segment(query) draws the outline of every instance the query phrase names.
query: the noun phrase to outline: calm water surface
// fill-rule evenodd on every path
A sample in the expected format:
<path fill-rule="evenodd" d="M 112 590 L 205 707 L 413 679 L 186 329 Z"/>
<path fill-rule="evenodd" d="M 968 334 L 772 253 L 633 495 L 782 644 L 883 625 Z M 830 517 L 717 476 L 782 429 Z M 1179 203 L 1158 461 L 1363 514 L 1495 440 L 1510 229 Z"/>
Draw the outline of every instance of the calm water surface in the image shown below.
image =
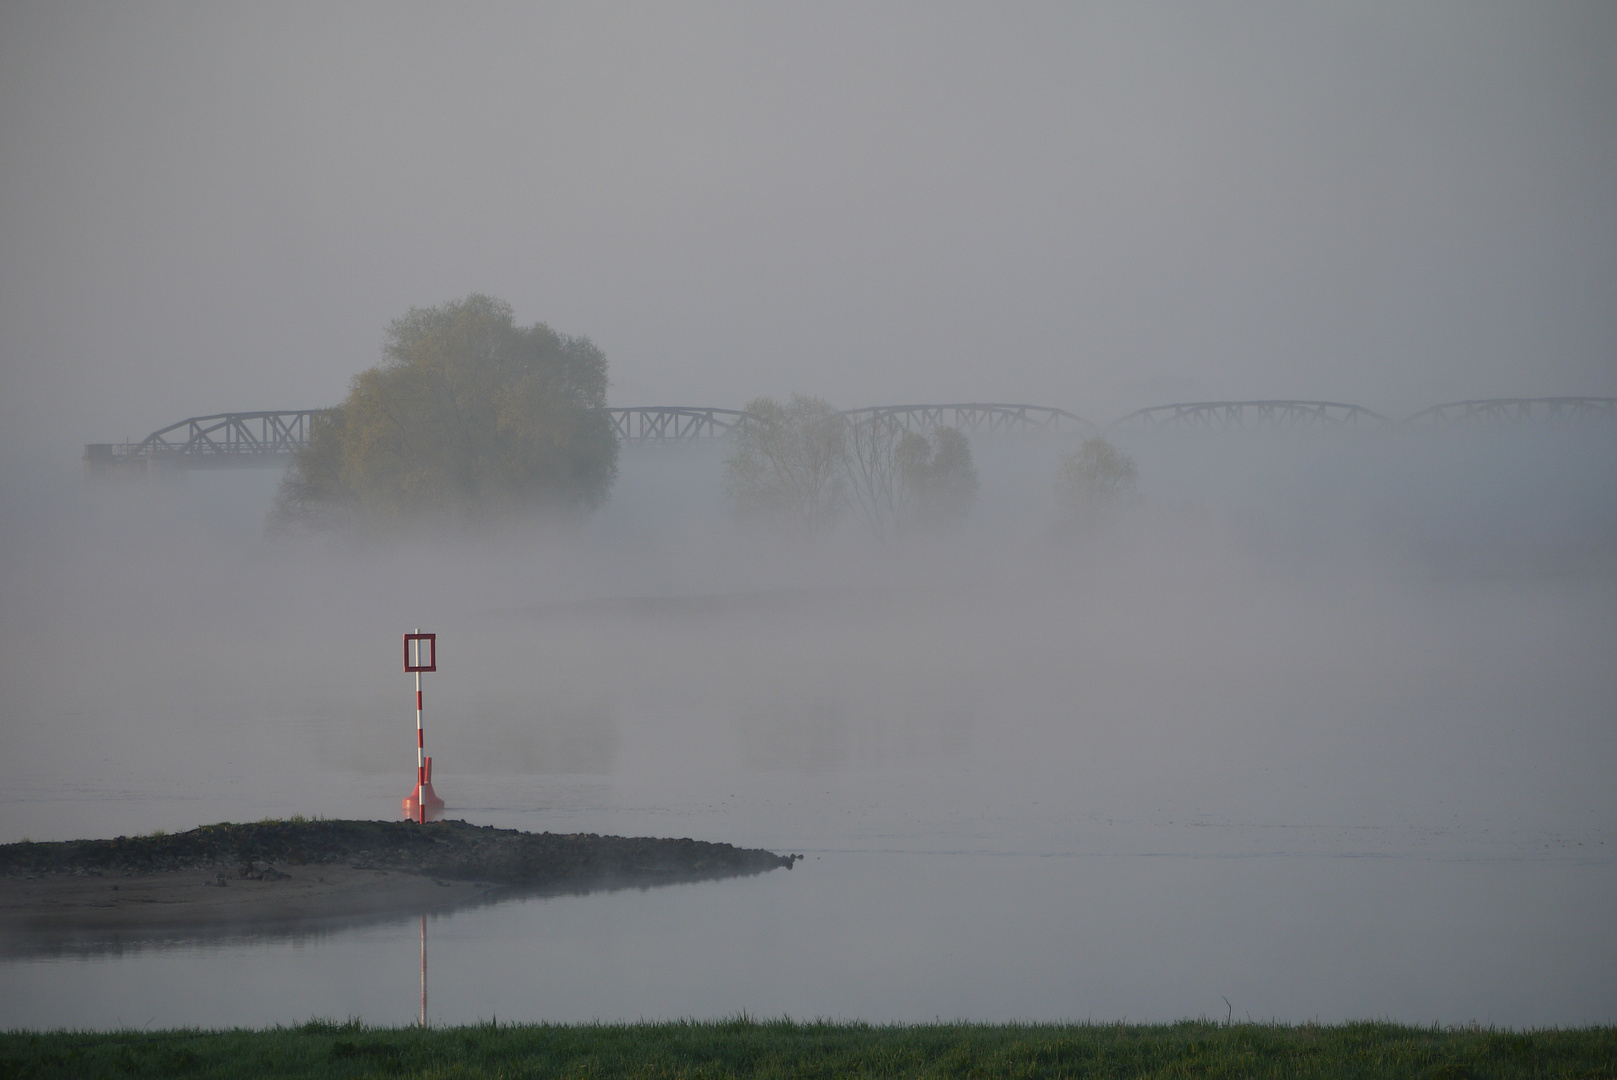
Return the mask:
<path fill-rule="evenodd" d="M 415 625 L 439 633 L 441 670 L 426 682 L 427 746 L 451 812 L 475 823 L 532 830 L 688 837 L 806 855 L 793 870 L 725 882 L 499 903 L 429 918 L 430 1016 L 433 1022 L 793 1015 L 878 1021 L 1225 1017 L 1542 1025 L 1617 1021 L 1617 664 L 1617 577 L 1584 540 L 1610 536 L 1611 470 L 1566 512 L 1523 514 L 1514 495 L 1485 515 L 1401 458 L 1368 476 L 1390 523 L 1382 534 L 1328 538 L 1323 508 L 1276 519 L 1157 498 L 1138 524 L 1073 540 L 1032 526 L 901 551 L 750 547 L 732 537 L 720 504 L 694 524 L 675 515 L 680 477 L 643 474 L 574 545 L 544 533 L 390 548 L 262 539 L 263 489 L 218 536 L 223 479 L 107 492 L 17 520 L 43 523 L 0 576 L 0 840 L 111 836 L 273 816 L 392 817 L 414 771 L 413 690 L 399 668 L 399 633 Z M 324 1017 L 407 1023 L 419 1009 L 420 915 L 259 940 L 195 940 L 0 962 L 0 1025 L 45 1026 L 278 1024 Z M 1150 477 L 1191 476 L 1185 497 L 1209 498 L 1188 464 L 1143 459 Z M 1546 468 L 1517 494 L 1542 498 L 1573 471 Z M 1477 491 L 1515 473 L 1484 467 Z M 1522 522 L 1561 523 L 1547 540 Z"/>
<path fill-rule="evenodd" d="M 1214 823 L 1056 821 L 1031 806 L 982 813 L 950 835 L 893 812 L 880 799 L 858 808 L 849 784 L 784 780 L 676 806 L 621 806 L 607 784 L 507 779 L 466 784 L 484 795 L 551 789 L 552 802 L 527 812 L 469 809 L 466 817 L 504 825 L 723 836 L 746 843 L 773 831 L 807 856 L 793 870 L 728 881 L 562 897 L 520 898 L 428 918 L 429 1018 L 436 1023 L 499 1019 L 575 1021 L 758 1014 L 917 1022 L 936 1018 L 1154 1020 L 1213 1014 L 1296 1021 L 1389 1016 L 1402 1021 L 1526 1025 L 1610 1022 L 1617 1013 L 1617 937 L 1611 933 L 1610 898 L 1617 895 L 1617 868 L 1609 857 L 1508 840 L 1375 829 L 1265 829 Z M 390 922 L 273 937 L 181 942 L 5 962 L 2 999 L 7 1026 L 260 1025 L 357 1016 L 374 1023 L 409 1023 L 419 1012 L 420 919 L 412 914 Z M 925 784 L 892 800 L 926 802 Z"/>

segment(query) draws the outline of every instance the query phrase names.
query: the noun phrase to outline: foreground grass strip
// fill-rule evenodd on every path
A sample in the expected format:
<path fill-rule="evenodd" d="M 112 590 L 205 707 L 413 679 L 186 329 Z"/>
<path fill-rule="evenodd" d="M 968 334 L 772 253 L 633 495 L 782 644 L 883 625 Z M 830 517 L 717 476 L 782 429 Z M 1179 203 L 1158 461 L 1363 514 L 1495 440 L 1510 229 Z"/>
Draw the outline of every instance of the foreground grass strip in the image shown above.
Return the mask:
<path fill-rule="evenodd" d="M 904 1026 L 740 1020 L 623 1025 L 484 1025 L 430 1029 L 386 1029 L 316 1020 L 296 1028 L 218 1031 L 12 1032 L 0 1035 L 0 1080 L 15 1077 L 276 1077 L 299 1078 L 419 1077 L 436 1079 L 545 1077 L 1411 1077 L 1451 1080 L 1500 1077 L 1617 1078 L 1617 1027 L 1519 1031 L 1478 1028 L 1415 1028 L 1379 1023 L 1295 1026 L 1193 1022 L 1154 1026 L 945 1024 Z"/>

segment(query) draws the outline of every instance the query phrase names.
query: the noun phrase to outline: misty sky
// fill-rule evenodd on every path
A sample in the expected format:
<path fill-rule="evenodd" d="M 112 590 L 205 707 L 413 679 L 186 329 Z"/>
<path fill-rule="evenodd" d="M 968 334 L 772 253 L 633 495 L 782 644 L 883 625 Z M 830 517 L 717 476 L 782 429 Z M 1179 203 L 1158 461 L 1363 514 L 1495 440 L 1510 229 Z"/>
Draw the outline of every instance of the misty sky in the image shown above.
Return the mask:
<path fill-rule="evenodd" d="M 335 404 L 353 374 L 377 360 L 384 325 L 407 309 L 482 291 L 510 300 L 519 319 L 594 338 L 611 360 L 614 403 L 737 406 L 760 393 L 817 392 L 840 405 L 982 399 L 1058 405 L 1105 422 L 1125 408 L 1188 397 L 1327 397 L 1399 415 L 1438 401 L 1484 396 L 1617 393 L 1617 9 L 1608 4 L 838 5 L 5 4 L 0 15 L 0 435 L 10 457 L 75 460 L 83 443 L 138 437 L 189 414 Z"/>

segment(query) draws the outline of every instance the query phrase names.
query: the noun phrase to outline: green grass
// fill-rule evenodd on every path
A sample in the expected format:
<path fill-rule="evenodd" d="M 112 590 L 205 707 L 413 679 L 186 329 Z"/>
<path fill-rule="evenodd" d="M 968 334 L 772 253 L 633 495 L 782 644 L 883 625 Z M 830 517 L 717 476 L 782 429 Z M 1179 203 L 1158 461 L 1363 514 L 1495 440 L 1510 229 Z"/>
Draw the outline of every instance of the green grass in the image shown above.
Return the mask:
<path fill-rule="evenodd" d="M 424 1078 L 625 1077 L 1405 1077 L 1440 1078 L 1542 1077 L 1617 1078 L 1617 1027 L 1521 1031 L 1484 1028 L 1413 1028 L 1384 1023 L 1295 1026 L 1186 1022 L 1170 1025 L 1002 1025 L 946 1024 L 899 1026 L 740 1020 L 623 1025 L 481 1025 L 423 1030 L 315 1020 L 296 1028 L 221 1031 L 13 1032 L 0 1035 L 0 1077 L 420 1077 Z"/>

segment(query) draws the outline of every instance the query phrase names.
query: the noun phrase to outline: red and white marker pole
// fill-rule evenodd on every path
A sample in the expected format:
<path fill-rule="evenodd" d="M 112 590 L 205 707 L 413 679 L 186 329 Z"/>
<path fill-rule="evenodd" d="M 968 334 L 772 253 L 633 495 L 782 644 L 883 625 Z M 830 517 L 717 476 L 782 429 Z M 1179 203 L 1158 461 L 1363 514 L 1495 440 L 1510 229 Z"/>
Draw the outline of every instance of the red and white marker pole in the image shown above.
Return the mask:
<path fill-rule="evenodd" d="M 423 824 L 442 813 L 445 804 L 434 792 L 431 782 L 431 759 L 424 755 L 423 710 L 421 672 L 436 671 L 435 634 L 423 634 L 418 629 L 413 633 L 404 635 L 404 670 L 415 675 L 417 742 L 417 784 L 413 793 L 402 801 L 404 816 Z"/>
<path fill-rule="evenodd" d="M 421 674 L 419 670 L 415 672 L 416 713 L 418 752 L 418 771 L 417 794 L 420 794 L 425 783 L 424 734 L 422 719 L 423 705 L 421 683 Z M 423 799 L 418 798 L 419 823 L 425 824 L 425 803 Z"/>
<path fill-rule="evenodd" d="M 420 785 L 427 783 L 427 737 L 420 727 L 420 674 L 417 670 L 416 677 L 416 794 L 420 795 Z M 427 826 L 427 802 L 423 799 L 416 799 L 416 807 L 420 814 L 420 823 Z"/>

